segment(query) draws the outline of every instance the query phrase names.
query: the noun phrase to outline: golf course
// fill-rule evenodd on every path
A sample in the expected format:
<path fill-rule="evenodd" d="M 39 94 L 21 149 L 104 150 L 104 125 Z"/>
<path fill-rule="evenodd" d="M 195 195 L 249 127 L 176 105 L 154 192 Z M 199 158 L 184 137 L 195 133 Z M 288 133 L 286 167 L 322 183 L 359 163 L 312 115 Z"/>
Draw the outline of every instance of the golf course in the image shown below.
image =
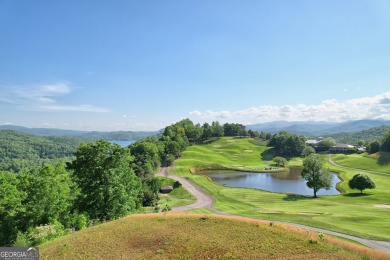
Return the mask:
<path fill-rule="evenodd" d="M 176 175 L 187 179 L 194 183 L 216 200 L 212 208 L 225 213 L 253 218 L 296 223 L 374 240 L 390 241 L 390 225 L 389 212 L 390 192 L 387 188 L 390 184 L 390 165 L 377 165 L 378 158 L 374 156 L 360 155 L 330 155 L 334 163 L 343 167 L 336 166 L 328 162 L 328 155 L 322 155 L 326 167 L 337 173 L 341 181 L 336 185 L 341 194 L 332 196 L 324 196 L 314 199 L 310 196 L 305 196 L 294 194 L 277 193 L 254 189 L 228 187 L 214 183 L 207 177 L 201 174 L 205 170 L 231 169 L 229 170 L 259 172 L 275 164 L 267 158 L 269 147 L 261 146 L 252 143 L 250 138 L 243 138 L 225 137 L 205 145 L 190 146 L 177 161 L 173 170 Z M 351 190 L 348 186 L 348 180 L 357 173 L 363 173 L 369 176 L 376 184 L 376 188 L 372 190 L 365 190 L 362 195 L 359 190 Z M 288 166 L 301 166 L 303 159 L 298 157 L 290 160 Z M 190 212 L 204 213 L 209 211 L 204 209 L 195 209 Z M 372 173 L 370 169 L 381 173 Z"/>

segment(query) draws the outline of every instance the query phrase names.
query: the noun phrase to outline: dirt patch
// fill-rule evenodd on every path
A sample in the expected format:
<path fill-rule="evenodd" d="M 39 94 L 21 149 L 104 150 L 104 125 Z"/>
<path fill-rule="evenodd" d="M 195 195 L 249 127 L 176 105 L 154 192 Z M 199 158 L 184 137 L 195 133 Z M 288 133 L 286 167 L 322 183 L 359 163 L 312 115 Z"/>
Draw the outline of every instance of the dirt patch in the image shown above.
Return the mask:
<path fill-rule="evenodd" d="M 382 204 L 378 204 L 374 205 L 374 207 L 379 208 L 385 208 L 390 209 L 390 205 Z"/>

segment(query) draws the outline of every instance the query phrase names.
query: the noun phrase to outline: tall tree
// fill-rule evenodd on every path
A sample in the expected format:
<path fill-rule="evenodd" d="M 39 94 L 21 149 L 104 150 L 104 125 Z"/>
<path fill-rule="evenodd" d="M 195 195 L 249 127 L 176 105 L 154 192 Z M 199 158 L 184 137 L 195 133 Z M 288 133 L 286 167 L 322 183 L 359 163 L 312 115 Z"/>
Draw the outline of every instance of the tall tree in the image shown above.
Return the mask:
<path fill-rule="evenodd" d="M 27 228 L 48 224 L 53 221 L 59 221 L 64 223 L 66 218 L 68 217 L 73 206 L 76 192 L 68 170 L 67 172 L 63 163 L 59 163 L 54 165 L 48 165 L 41 168 L 34 169 L 18 174 L 18 189 L 24 192 L 27 196 L 22 202 L 25 210 L 21 212 L 19 217 L 22 221 L 21 230 L 25 232 Z"/>
<path fill-rule="evenodd" d="M 317 193 L 321 188 L 329 189 L 332 184 L 331 174 L 328 170 L 324 169 L 323 164 L 320 158 L 314 154 L 310 154 L 303 162 L 302 176 L 307 182 L 307 186 L 313 190 L 314 194 L 314 198 L 317 198 Z"/>
<path fill-rule="evenodd" d="M 213 131 L 213 137 L 220 137 L 224 136 L 224 127 L 220 125 L 221 124 L 217 121 L 213 121 L 211 127 Z"/>
<path fill-rule="evenodd" d="M 202 127 L 203 129 L 202 139 L 205 140 L 207 140 L 211 138 L 213 134 L 213 132 L 212 128 L 208 123 L 204 123 Z"/>
<path fill-rule="evenodd" d="M 337 143 L 336 142 L 332 137 L 326 137 L 328 138 L 324 138 L 320 143 L 320 146 L 323 147 L 324 147 L 324 149 L 328 150 Z"/>
<path fill-rule="evenodd" d="M 381 151 L 390 152 L 390 129 L 386 132 L 385 132 L 382 138 Z"/>
<path fill-rule="evenodd" d="M 123 148 L 116 144 L 112 144 L 106 141 L 98 141 L 95 143 L 81 144 L 75 153 L 76 158 L 68 167 L 74 171 L 74 179 L 80 189 L 80 195 L 76 203 L 81 212 L 86 212 L 92 218 L 103 220 L 114 219 L 133 212 L 141 206 L 142 196 L 142 185 L 140 180 L 129 166 L 132 160 L 129 149 Z"/>
<path fill-rule="evenodd" d="M 381 147 L 380 143 L 377 141 L 373 141 L 368 145 L 367 150 L 370 154 L 376 153 L 380 151 Z"/>
<path fill-rule="evenodd" d="M 18 181 L 15 174 L 12 173 L 0 172 L 0 246 L 10 245 L 11 241 L 16 238 L 18 221 L 18 214 L 24 210 L 22 206 L 22 201 L 26 196 L 26 194 L 17 188 Z"/>

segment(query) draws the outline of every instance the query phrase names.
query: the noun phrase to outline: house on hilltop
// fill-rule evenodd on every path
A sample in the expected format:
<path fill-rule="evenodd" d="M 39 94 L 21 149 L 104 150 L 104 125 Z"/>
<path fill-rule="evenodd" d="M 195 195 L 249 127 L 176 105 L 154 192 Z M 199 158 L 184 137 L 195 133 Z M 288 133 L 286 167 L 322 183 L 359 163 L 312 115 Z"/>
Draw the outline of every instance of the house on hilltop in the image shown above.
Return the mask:
<path fill-rule="evenodd" d="M 339 144 L 336 144 L 329 149 L 330 152 L 337 153 L 338 153 L 355 152 L 356 150 L 355 146 L 347 144 L 337 143 Z"/>
<path fill-rule="evenodd" d="M 314 148 L 318 146 L 318 144 L 322 141 L 316 140 L 308 140 L 304 143 L 308 146 L 310 146 Z"/>

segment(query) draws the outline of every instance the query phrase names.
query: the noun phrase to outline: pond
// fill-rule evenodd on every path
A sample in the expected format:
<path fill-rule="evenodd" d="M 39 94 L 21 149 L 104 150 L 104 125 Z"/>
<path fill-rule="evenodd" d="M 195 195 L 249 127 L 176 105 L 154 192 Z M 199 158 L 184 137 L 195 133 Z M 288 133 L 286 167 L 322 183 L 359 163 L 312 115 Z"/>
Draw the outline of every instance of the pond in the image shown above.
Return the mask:
<path fill-rule="evenodd" d="M 301 176 L 301 168 L 291 168 L 289 172 L 277 173 L 256 173 L 250 172 L 216 171 L 205 172 L 201 174 L 208 176 L 215 182 L 219 184 L 231 187 L 252 188 L 281 193 L 292 193 L 304 195 L 313 195 L 313 190 L 307 187 L 306 182 Z M 340 180 L 336 174 L 332 172 L 332 187 L 328 190 L 322 189 L 316 193 L 318 195 L 337 195 L 341 193 L 334 187 Z"/>

